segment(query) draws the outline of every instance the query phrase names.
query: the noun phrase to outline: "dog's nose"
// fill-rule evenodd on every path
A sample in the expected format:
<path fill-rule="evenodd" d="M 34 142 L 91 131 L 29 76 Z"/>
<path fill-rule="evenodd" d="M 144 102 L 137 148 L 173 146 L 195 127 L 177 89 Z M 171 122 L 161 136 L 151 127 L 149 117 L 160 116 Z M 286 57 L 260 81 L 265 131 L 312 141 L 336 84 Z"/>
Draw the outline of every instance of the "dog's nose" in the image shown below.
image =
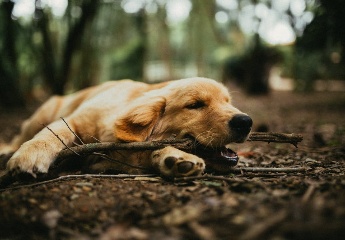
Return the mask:
<path fill-rule="evenodd" d="M 250 131 L 253 123 L 251 118 L 247 115 L 243 114 L 236 114 L 229 122 L 229 127 L 234 131 L 241 134 L 248 134 Z"/>

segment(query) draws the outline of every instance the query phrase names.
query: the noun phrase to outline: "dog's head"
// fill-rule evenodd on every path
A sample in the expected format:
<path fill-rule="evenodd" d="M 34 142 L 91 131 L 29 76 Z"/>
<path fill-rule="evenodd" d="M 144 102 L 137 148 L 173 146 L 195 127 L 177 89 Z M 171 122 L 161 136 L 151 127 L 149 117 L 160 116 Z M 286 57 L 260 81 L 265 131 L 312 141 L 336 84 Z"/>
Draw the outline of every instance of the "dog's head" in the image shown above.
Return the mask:
<path fill-rule="evenodd" d="M 171 92 L 170 96 L 166 103 L 165 109 L 160 121 L 152 134 L 157 135 L 162 139 L 172 134 L 176 134 L 178 138 L 192 138 L 202 145 L 208 147 L 214 148 L 221 147 L 231 142 L 243 142 L 247 137 L 251 129 L 252 123 L 250 117 L 240 111 L 231 104 L 231 98 L 227 89 L 219 83 L 213 80 L 201 78 L 195 78 L 173 82 L 170 86 Z"/>
<path fill-rule="evenodd" d="M 145 93 L 140 97 L 134 100 L 129 108 L 122 115 L 115 124 L 115 136 L 120 140 L 128 142 L 135 141 L 144 141 L 149 139 L 156 140 L 171 137 L 173 134 L 179 138 L 189 137 L 194 139 L 202 145 L 214 148 L 223 146 L 232 142 L 241 142 L 245 141 L 251 129 L 252 121 L 250 117 L 240 111 L 231 104 L 231 98 L 227 89 L 221 84 L 211 79 L 199 78 L 192 78 L 169 82 L 161 88 L 152 90 Z"/>
<path fill-rule="evenodd" d="M 140 97 L 133 101 L 132 106 L 125 112 L 122 115 L 115 124 L 115 136 L 120 140 L 129 142 L 134 141 L 159 140 L 170 137 L 174 135 L 178 138 L 191 138 L 196 141 L 199 145 L 209 148 L 215 149 L 224 147 L 227 144 L 233 142 L 242 142 L 246 140 L 253 124 L 250 117 L 234 107 L 231 103 L 231 98 L 227 89 L 221 84 L 213 80 L 204 78 L 191 78 L 168 82 L 163 87 L 146 92 Z"/>

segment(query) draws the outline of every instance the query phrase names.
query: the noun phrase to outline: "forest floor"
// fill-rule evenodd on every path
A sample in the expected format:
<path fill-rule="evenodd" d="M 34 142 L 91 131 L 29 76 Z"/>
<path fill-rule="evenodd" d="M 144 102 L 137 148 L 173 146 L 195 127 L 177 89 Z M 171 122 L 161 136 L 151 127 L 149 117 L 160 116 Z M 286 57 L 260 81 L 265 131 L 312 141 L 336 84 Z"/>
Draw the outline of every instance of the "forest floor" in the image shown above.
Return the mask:
<path fill-rule="evenodd" d="M 263 129 L 273 132 L 294 133 L 303 134 L 304 139 L 297 148 L 289 144 L 254 142 L 232 145 L 231 148 L 241 153 L 238 167 L 304 167 L 305 171 L 287 173 L 283 172 L 249 173 L 222 175 L 220 179 L 210 178 L 170 182 L 155 176 L 143 177 L 120 176 L 116 177 L 70 177 L 37 185 L 28 185 L 18 188 L 0 189 L 0 239 L 172 239 L 239 239 L 243 240 L 258 239 L 344 239 L 345 233 L 345 93 L 321 92 L 309 94 L 300 94 L 288 92 L 273 92 L 270 96 L 250 98 L 234 92 L 234 105 L 251 115 L 255 123 L 254 130 Z M 19 131 L 20 124 L 31 112 L 27 110 L 6 113 L 0 109 L 0 141 L 9 141 L 10 137 Z"/>

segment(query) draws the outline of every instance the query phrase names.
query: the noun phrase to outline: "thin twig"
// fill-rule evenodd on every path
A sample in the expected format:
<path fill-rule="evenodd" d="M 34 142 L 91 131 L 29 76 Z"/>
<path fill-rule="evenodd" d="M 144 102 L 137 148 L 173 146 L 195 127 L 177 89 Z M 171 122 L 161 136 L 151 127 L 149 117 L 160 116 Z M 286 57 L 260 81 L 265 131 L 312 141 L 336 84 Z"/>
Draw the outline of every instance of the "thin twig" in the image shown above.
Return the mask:
<path fill-rule="evenodd" d="M 277 172 L 281 173 L 282 172 L 286 173 L 297 172 L 302 172 L 306 170 L 306 168 L 302 167 L 288 168 L 290 167 L 277 168 L 259 167 L 245 167 L 241 168 L 234 168 L 230 169 L 230 172 L 235 173 L 250 172 L 254 173 L 271 172 L 277 173 Z"/>
<path fill-rule="evenodd" d="M 246 172 L 242 172 L 241 175 L 243 175 L 245 177 L 250 177 L 255 178 L 253 177 L 268 178 L 274 178 L 282 176 L 286 176 L 286 173 L 254 173 Z"/>
<path fill-rule="evenodd" d="M 236 168 L 230 169 L 230 173 L 241 173 L 246 172 L 259 173 L 263 172 L 268 173 L 266 172 L 278 173 L 276 172 L 281 173 L 302 172 L 306 170 L 306 169 L 302 167 L 294 168 L 268 168 L 253 167 L 249 168 Z M 180 177 L 173 180 L 178 181 L 188 181 L 204 179 L 220 180 L 229 182 L 233 181 L 233 179 L 228 177 L 222 176 L 217 176 L 206 174 L 205 175 L 199 176 Z"/>
<path fill-rule="evenodd" d="M 48 126 L 44 124 L 42 125 L 45 126 L 50 132 L 54 134 L 55 138 L 56 136 L 60 142 L 70 151 L 79 156 L 81 156 L 79 153 L 75 152 L 72 148 L 65 144 L 63 140 Z"/>
<path fill-rule="evenodd" d="M 313 194 L 316 188 L 316 185 L 315 184 L 311 184 L 311 186 L 310 184 L 307 190 L 304 194 L 301 201 L 302 201 L 303 204 L 306 204 L 309 200 L 310 198 Z"/>
<path fill-rule="evenodd" d="M 23 188 L 29 188 L 38 186 L 57 182 L 70 179 L 78 179 L 99 178 L 113 178 L 120 179 L 131 178 L 133 179 L 137 177 L 155 177 L 158 175 L 154 174 L 141 174 L 137 175 L 129 174 L 115 174 L 117 175 L 109 174 L 77 174 L 75 175 L 67 175 L 61 176 L 57 178 L 52 179 L 31 184 L 28 184 L 11 187 L 5 188 L 0 189 L 0 193 L 1 192 L 8 190 L 15 190 Z"/>
<path fill-rule="evenodd" d="M 301 201 L 303 204 L 307 204 L 310 199 L 314 193 L 317 188 L 319 184 L 320 183 L 310 180 L 305 181 L 309 184 L 309 185 L 308 189 L 307 189 L 302 198 Z"/>
<path fill-rule="evenodd" d="M 227 177 L 221 176 L 217 176 L 206 174 L 204 175 L 198 176 L 194 176 L 182 177 L 174 178 L 174 181 L 177 182 L 193 181 L 196 180 L 217 180 L 229 182 L 233 182 L 236 181 L 235 179 Z"/>
<path fill-rule="evenodd" d="M 57 178 L 49 180 L 31 184 L 23 185 L 12 187 L 0 189 L 0 192 L 7 190 L 14 190 L 27 187 L 32 187 L 59 181 L 67 179 L 76 178 L 124 178 L 147 177 L 151 177 L 158 176 L 155 174 L 142 174 L 138 175 L 124 174 L 114 175 L 110 174 L 106 175 L 96 174 L 82 174 L 80 175 L 69 175 L 61 176 Z M 300 172 L 305 170 L 305 168 L 233 168 L 232 172 L 237 173 L 246 172 L 244 171 L 251 172 Z M 230 182 L 236 182 L 237 180 L 233 178 L 224 176 L 217 176 L 207 174 L 200 176 L 179 177 L 174 179 L 175 182 L 179 182 L 199 180 L 216 180 Z"/>
<path fill-rule="evenodd" d="M 69 125 L 62 116 L 61 118 L 64 123 L 65 123 L 68 128 L 79 141 L 83 144 L 85 144 L 79 136 L 71 129 Z"/>
<path fill-rule="evenodd" d="M 96 142 L 101 143 L 101 141 L 95 137 L 91 135 L 87 134 L 86 133 L 87 136 L 95 140 Z"/>

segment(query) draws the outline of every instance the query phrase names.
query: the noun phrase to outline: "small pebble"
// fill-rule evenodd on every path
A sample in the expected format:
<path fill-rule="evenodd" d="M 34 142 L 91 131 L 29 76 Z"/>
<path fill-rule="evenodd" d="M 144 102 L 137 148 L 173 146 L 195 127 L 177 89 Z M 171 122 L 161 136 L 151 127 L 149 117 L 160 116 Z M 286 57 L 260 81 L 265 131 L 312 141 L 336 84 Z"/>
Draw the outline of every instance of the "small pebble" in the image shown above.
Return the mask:
<path fill-rule="evenodd" d="M 72 200 L 79 198 L 79 194 L 72 194 L 70 198 Z"/>

